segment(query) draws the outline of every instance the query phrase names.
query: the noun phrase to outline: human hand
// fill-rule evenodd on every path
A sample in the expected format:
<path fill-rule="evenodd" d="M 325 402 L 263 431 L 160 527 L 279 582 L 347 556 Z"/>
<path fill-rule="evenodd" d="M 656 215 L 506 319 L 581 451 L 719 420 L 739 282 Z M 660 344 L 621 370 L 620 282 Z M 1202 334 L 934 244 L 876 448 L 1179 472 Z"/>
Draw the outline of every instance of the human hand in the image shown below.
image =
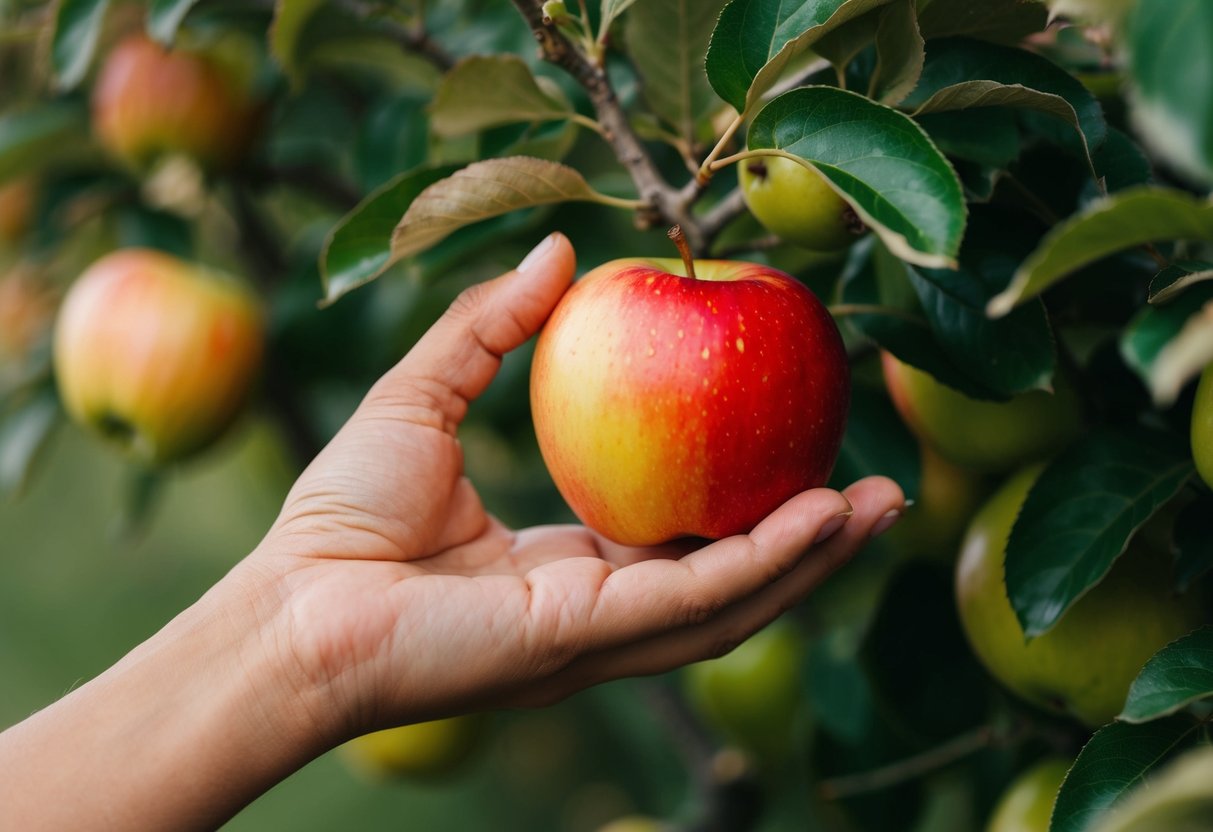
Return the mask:
<path fill-rule="evenodd" d="M 512 531 L 487 514 L 464 473 L 457 430 L 470 402 L 488 386 L 503 356 L 536 333 L 569 284 L 574 272 L 574 250 L 562 235 L 551 235 L 514 272 L 465 292 L 405 358 L 373 387 L 355 414 L 298 480 L 267 539 L 244 565 L 273 625 L 274 637 L 310 700 L 326 701 L 327 729 L 336 741 L 372 729 L 483 708 L 543 704 L 607 679 L 659 672 L 724 653 L 804 597 L 903 509 L 902 492 L 887 478 L 868 478 L 842 493 L 818 488 L 793 498 L 748 533 L 708 544 L 684 541 L 645 549 L 622 547 L 581 526 L 556 526 Z"/>

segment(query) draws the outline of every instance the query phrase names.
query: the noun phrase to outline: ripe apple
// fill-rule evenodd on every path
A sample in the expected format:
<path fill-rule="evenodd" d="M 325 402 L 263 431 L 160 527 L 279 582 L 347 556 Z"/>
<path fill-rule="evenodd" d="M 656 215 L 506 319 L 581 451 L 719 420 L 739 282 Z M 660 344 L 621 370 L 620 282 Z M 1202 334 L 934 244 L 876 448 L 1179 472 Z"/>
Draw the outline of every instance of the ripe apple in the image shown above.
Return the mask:
<path fill-rule="evenodd" d="M 915 504 L 908 508 L 901 519 L 885 537 L 896 552 L 909 558 L 921 558 L 949 564 L 954 563 L 959 541 L 988 488 L 982 476 L 971 470 L 954 465 L 925 444 L 920 446 L 921 476 Z"/>
<path fill-rule="evenodd" d="M 721 658 L 696 663 L 684 668 L 684 686 L 689 700 L 699 713 L 731 742 L 763 759 L 777 761 L 786 759 L 797 739 L 795 725 L 806 716 L 801 680 L 801 667 L 806 645 L 791 622 L 780 620 L 770 625 Z"/>
<path fill-rule="evenodd" d="M 60 311 L 54 334 L 54 365 L 64 406 L 77 421 L 123 447 L 146 464 L 158 464 L 178 459 L 208 444 L 233 420 L 249 389 L 262 354 L 262 323 L 259 305 L 252 293 L 227 276 L 160 252 L 132 247 L 111 253 L 92 264 L 69 289 Z"/>
<path fill-rule="evenodd" d="M 23 237 L 30 226 L 36 192 L 33 180 L 27 177 L 21 177 L 0 183 L 0 244 L 11 244 L 17 242 Z"/>
<path fill-rule="evenodd" d="M 484 733 L 484 720 L 481 716 L 467 715 L 408 725 L 379 731 L 357 737 L 341 746 L 340 753 L 345 761 L 356 770 L 374 779 L 404 778 L 423 779 L 441 779 L 454 773 L 474 754 Z"/>
<path fill-rule="evenodd" d="M 1071 764 L 1070 760 L 1052 757 L 1038 762 L 1023 772 L 1009 785 L 1000 798 L 992 813 L 985 832 L 1048 832 L 1052 811 L 1058 792 Z"/>
<path fill-rule="evenodd" d="M 1002 472 L 1045 458 L 1059 450 L 1077 436 L 1082 427 L 1081 403 L 1062 373 L 1058 374 L 1055 392 L 1033 391 L 1018 395 L 1006 402 L 975 400 L 941 383 L 928 374 L 901 362 L 887 352 L 882 354 L 882 366 L 887 389 L 904 422 L 918 438 L 955 464 L 989 472 Z"/>
<path fill-rule="evenodd" d="M 564 499 L 584 523 L 621 544 L 650 545 L 684 536 L 719 538 L 746 531 L 795 493 L 826 483 L 840 447 L 849 403 L 849 370 L 841 337 L 827 310 L 805 286 L 784 273 L 757 264 L 690 260 L 619 259 L 595 268 L 565 294 L 540 335 L 532 365 L 531 396 L 536 435 L 545 461 Z"/>
<path fill-rule="evenodd" d="M 1198 473 L 1205 482 L 1213 487 L 1213 365 L 1209 365 L 1202 373 L 1197 388 L 1191 419 L 1190 439 L 1192 452 Z"/>
<path fill-rule="evenodd" d="M 147 170 L 163 157 L 185 155 L 210 171 L 230 167 L 244 154 L 254 133 L 259 110 L 250 90 L 248 80 L 237 77 L 230 65 L 202 52 L 179 47 L 168 50 L 143 34 L 133 34 L 120 41 L 107 57 L 99 74 L 92 96 L 93 130 L 100 142 L 117 158 L 136 169 Z"/>
<path fill-rule="evenodd" d="M 1005 554 L 1010 531 L 1031 487 L 1043 468 L 1035 465 L 1016 474 L 999 489 L 974 517 L 962 545 L 956 573 L 956 590 L 962 626 L 977 657 L 999 682 L 1025 699 L 1050 710 L 1066 713 L 1093 727 L 1107 723 L 1121 711 L 1130 685 L 1147 660 L 1161 647 L 1199 625 L 1203 619 L 1200 600 L 1192 591 L 1180 597 L 1174 596 L 1169 554 L 1153 552 L 1137 535 L 1103 580 L 1077 601 L 1049 631 L 1027 642 L 1005 592 Z"/>
<path fill-rule="evenodd" d="M 766 156 L 741 161 L 739 168 L 739 179 L 744 199 L 751 212 L 767 230 L 786 241 L 812 250 L 826 252 L 839 250 L 851 244 L 863 230 L 862 224 L 848 204 L 827 184 L 821 175 L 790 159 L 777 156 Z"/>

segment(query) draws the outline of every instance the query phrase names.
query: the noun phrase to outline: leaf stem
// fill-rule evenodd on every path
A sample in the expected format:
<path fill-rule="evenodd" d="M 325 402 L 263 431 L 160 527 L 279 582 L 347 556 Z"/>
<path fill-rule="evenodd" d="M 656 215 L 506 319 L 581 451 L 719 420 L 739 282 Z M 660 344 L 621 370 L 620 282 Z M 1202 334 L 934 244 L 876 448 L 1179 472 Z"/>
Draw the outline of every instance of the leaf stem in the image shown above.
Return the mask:
<path fill-rule="evenodd" d="M 714 163 L 731 141 L 734 135 L 744 122 L 743 115 L 739 113 L 722 134 L 717 143 L 704 159 L 696 176 L 697 182 L 702 186 L 706 186 L 717 168 Z"/>

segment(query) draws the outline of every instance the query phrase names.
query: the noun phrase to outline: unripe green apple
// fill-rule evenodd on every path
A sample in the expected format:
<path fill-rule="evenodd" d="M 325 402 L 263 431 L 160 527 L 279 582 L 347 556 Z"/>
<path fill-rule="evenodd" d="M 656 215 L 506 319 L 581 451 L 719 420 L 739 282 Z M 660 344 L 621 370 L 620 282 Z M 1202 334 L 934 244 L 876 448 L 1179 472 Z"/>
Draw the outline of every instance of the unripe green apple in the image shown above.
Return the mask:
<path fill-rule="evenodd" d="M 1191 419 L 1190 439 L 1192 452 L 1198 473 L 1205 482 L 1213 487 L 1213 365 L 1209 365 L 1202 373 L 1197 389 Z"/>
<path fill-rule="evenodd" d="M 344 744 L 339 751 L 345 761 L 358 771 L 374 779 L 442 779 L 455 773 L 474 753 L 484 732 L 483 717 L 469 715 L 418 723 L 365 734 Z"/>
<path fill-rule="evenodd" d="M 778 761 L 788 756 L 797 737 L 795 727 L 805 717 L 804 696 L 800 680 L 805 646 L 795 627 L 788 621 L 776 621 L 723 657 L 693 664 L 684 669 L 684 686 L 690 702 L 705 719 L 731 742 L 765 760 Z"/>
<path fill-rule="evenodd" d="M 1102 581 L 1079 599 L 1051 629 L 1027 642 L 1005 591 L 1005 554 L 1010 531 L 1031 487 L 1043 468 L 1035 465 L 1014 475 L 991 497 L 974 518 L 963 541 L 956 574 L 957 599 L 963 628 L 977 657 L 999 682 L 1025 699 L 1047 709 L 1068 714 L 1093 727 L 1107 723 L 1121 711 L 1130 685 L 1147 660 L 1161 647 L 1201 624 L 1201 603 L 1194 593 L 1175 597 L 1169 556 L 1155 553 L 1135 538 Z"/>
<path fill-rule="evenodd" d="M 885 537 L 897 552 L 908 557 L 927 559 L 950 564 L 954 562 L 959 541 L 987 489 L 983 477 L 971 470 L 953 464 L 926 445 L 920 445 L 921 473 L 918 493 L 914 503 Z"/>
<path fill-rule="evenodd" d="M 539 337 L 532 365 L 531 396 L 536 434 L 544 459 L 561 494 L 584 523 L 620 544 L 649 545 L 684 536 L 719 538 L 747 531 L 793 495 L 826 482 L 841 445 L 849 401 L 849 370 L 841 337 L 827 310 L 805 286 L 788 275 L 764 266 L 742 262 L 698 261 L 692 277 L 679 261 L 633 259 L 612 261 L 591 271 L 564 295 Z"/>
<path fill-rule="evenodd" d="M 26 177 L 10 179 L 0 185 L 0 244 L 11 244 L 19 241 L 30 227 L 36 191 L 33 179 Z"/>
<path fill-rule="evenodd" d="M 1068 760 L 1061 758 L 1047 758 L 1024 771 L 1006 789 L 992 813 L 985 832 L 1048 832 L 1053 806 L 1058 792 L 1071 764 Z"/>
<path fill-rule="evenodd" d="M 54 335 L 54 365 L 64 406 L 79 423 L 119 444 L 144 463 L 159 464 L 180 458 L 207 445 L 233 420 L 248 392 L 262 355 L 262 318 L 256 296 L 232 278 L 161 252 L 135 248 L 116 251 L 95 262 L 71 285 L 59 314 Z"/>
<path fill-rule="evenodd" d="M 255 129 L 259 111 L 248 87 L 248 80 L 237 78 L 227 64 L 206 54 L 181 47 L 167 49 L 140 33 L 124 38 L 109 54 L 102 67 L 92 95 L 93 131 L 101 143 L 118 159 L 139 170 L 147 170 L 163 157 L 186 156 L 210 171 L 230 167 L 246 152 Z"/>
<path fill-rule="evenodd" d="M 612 821 L 599 828 L 597 832 L 664 832 L 669 829 L 667 825 L 656 819 L 650 817 L 638 815 L 629 815 Z"/>
<path fill-rule="evenodd" d="M 1015 396 L 1006 402 L 975 400 L 943 384 L 930 375 L 900 361 L 887 352 L 882 354 L 882 364 L 887 390 L 903 421 L 918 438 L 953 463 L 982 471 L 1002 472 L 1048 457 L 1076 438 L 1082 427 L 1081 403 L 1062 373 L 1058 374 L 1054 393 L 1037 390 Z"/>
<path fill-rule="evenodd" d="M 826 252 L 841 250 L 855 240 L 862 227 L 853 210 L 825 181 L 821 175 L 790 159 L 778 156 L 765 156 L 741 161 L 739 169 L 739 179 L 743 196 L 751 212 L 766 229 L 785 241 L 813 250 Z"/>

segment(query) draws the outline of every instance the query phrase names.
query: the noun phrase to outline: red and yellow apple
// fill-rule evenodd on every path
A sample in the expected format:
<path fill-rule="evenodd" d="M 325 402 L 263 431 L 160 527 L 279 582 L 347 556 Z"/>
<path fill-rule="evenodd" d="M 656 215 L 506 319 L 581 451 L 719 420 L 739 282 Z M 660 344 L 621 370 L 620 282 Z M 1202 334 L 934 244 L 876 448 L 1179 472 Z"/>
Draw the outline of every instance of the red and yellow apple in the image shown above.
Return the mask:
<path fill-rule="evenodd" d="M 120 41 L 105 59 L 92 94 L 93 130 L 100 142 L 117 158 L 138 170 L 148 169 L 165 156 L 186 156 L 210 171 L 230 167 L 244 154 L 255 131 L 259 111 L 246 79 L 238 78 L 229 65 L 208 54 L 180 47 L 167 49 L 142 34 L 133 34 Z"/>
<path fill-rule="evenodd" d="M 718 538 L 744 532 L 796 493 L 826 483 L 841 445 L 849 402 L 849 371 L 842 340 L 828 311 L 804 285 L 782 272 L 758 264 L 700 260 L 691 268 L 674 259 L 629 259 L 610 262 L 591 271 L 565 294 L 540 335 L 533 361 L 531 395 L 536 434 L 545 461 L 564 499 L 583 522 L 609 538 L 628 545 L 654 544 L 684 536 Z"/>
<path fill-rule="evenodd" d="M 256 296 L 229 276 L 154 250 L 132 248 L 116 251 L 95 262 L 71 286 L 61 308 L 54 334 L 54 365 L 61 395 L 67 411 L 81 424 L 119 444 L 144 463 L 159 464 L 180 458 L 207 445 L 233 420 L 249 390 L 262 354 L 262 318 Z"/>
<path fill-rule="evenodd" d="M 739 181 L 744 199 L 752 214 L 769 231 L 783 240 L 814 251 L 829 252 L 843 249 L 855 240 L 863 228 L 850 206 L 828 185 L 822 175 L 788 158 L 777 156 L 765 156 L 741 161 L 739 168 Z"/>

